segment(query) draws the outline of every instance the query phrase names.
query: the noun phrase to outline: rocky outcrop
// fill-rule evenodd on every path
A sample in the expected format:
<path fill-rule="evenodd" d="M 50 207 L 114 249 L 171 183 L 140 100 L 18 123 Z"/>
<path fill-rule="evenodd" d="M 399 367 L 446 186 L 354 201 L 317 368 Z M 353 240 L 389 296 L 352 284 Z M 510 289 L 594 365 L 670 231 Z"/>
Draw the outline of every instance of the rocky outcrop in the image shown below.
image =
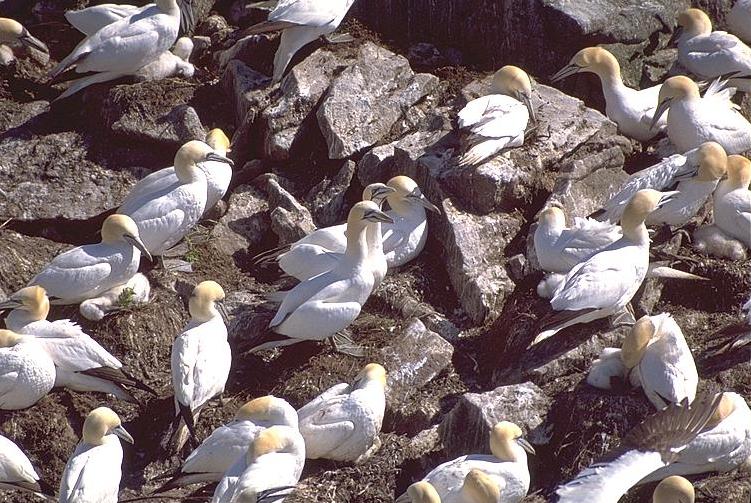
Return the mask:
<path fill-rule="evenodd" d="M 228 210 L 212 230 L 211 235 L 217 249 L 226 255 L 241 259 L 248 249 L 257 247 L 263 239 L 270 226 L 267 201 L 263 193 L 254 187 L 246 185 L 235 188 L 229 200 Z"/>
<path fill-rule="evenodd" d="M 345 197 L 350 185 L 356 169 L 356 164 L 352 161 L 346 161 L 336 175 L 331 179 L 326 178 L 310 190 L 305 198 L 311 210 L 312 215 L 319 227 L 337 224 L 346 219 L 348 209 L 345 206 Z"/>

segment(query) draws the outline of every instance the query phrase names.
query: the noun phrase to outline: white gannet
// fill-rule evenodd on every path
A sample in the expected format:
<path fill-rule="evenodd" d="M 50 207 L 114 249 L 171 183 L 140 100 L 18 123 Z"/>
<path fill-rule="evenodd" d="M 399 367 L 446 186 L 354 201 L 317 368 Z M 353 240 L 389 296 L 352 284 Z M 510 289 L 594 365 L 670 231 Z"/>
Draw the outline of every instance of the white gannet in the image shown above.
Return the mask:
<path fill-rule="evenodd" d="M 366 238 L 366 230 L 368 226 L 380 222 L 394 223 L 393 219 L 379 209 L 377 204 L 371 201 L 362 201 L 355 204 L 349 212 L 347 227 L 347 247 L 344 256 L 332 270 L 299 283 L 291 290 L 283 294 L 283 300 L 269 326 L 275 334 L 265 334 L 264 340 L 255 340 L 252 351 L 294 344 L 303 340 L 321 340 L 331 337 L 348 326 L 357 318 L 363 305 L 371 294 L 375 281 L 372 269 L 368 263 L 368 248 Z"/>
<path fill-rule="evenodd" d="M 682 227 L 698 212 L 714 191 L 720 178 L 726 174 L 727 155 L 721 145 L 713 141 L 704 143 L 699 147 L 682 154 L 675 154 L 650 167 L 631 175 L 618 192 L 606 203 L 603 214 L 598 214 L 596 218 L 613 222 L 618 221 L 629 199 L 639 190 L 647 188 L 658 190 L 666 190 L 677 184 L 677 194 L 671 201 L 649 215 L 645 221 L 649 225 L 665 223 L 675 227 Z"/>
<path fill-rule="evenodd" d="M 641 141 L 648 141 L 667 125 L 664 119 L 657 121 L 659 127 L 652 129 L 650 124 L 656 110 L 660 85 L 638 90 L 629 87 L 624 84 L 621 75 L 620 66 L 616 58 L 606 49 L 598 47 L 590 47 L 581 50 L 574 55 L 568 65 L 564 67 L 551 78 L 551 82 L 556 82 L 579 72 L 590 72 L 596 74 L 600 80 L 604 97 L 606 102 L 606 116 L 617 124 L 620 132 L 628 137 Z"/>
<path fill-rule="evenodd" d="M 618 378 L 625 381 L 629 377 L 622 356 L 622 352 L 620 348 L 604 347 L 596 360 L 592 361 L 586 380 L 589 385 L 601 389 L 613 389 L 613 384 L 611 379 Z M 633 385 L 638 385 L 638 382 L 634 382 Z"/>
<path fill-rule="evenodd" d="M 501 500 L 502 493 L 500 484 L 480 469 L 472 469 L 465 476 L 461 490 L 457 493 L 453 493 L 442 498 L 431 484 L 426 481 L 419 481 L 411 485 L 407 490 L 406 495 L 399 503 L 495 503 L 508 501 L 505 499 Z"/>
<path fill-rule="evenodd" d="M 738 240 L 728 235 L 714 224 L 699 226 L 693 233 L 693 238 L 691 243 L 693 248 L 703 254 L 738 261 L 743 261 L 747 259 L 748 255 L 746 246 Z"/>
<path fill-rule="evenodd" d="M 44 288 L 51 299 L 52 304 L 74 304 L 96 297 L 117 286 L 127 283 L 137 272 L 142 252 L 150 261 L 151 257 L 141 238 L 136 223 L 127 215 L 110 215 L 103 223 L 101 231 L 101 242 L 77 247 L 58 255 L 39 273 L 29 282 L 29 286 L 38 285 Z"/>
<path fill-rule="evenodd" d="M 53 360 L 56 370 L 55 387 L 64 387 L 78 391 L 94 391 L 108 393 L 124 400 L 135 401 L 124 387 L 135 387 L 156 395 L 155 391 L 130 375 L 123 368 L 122 363 L 82 330 L 80 326 L 66 318 L 51 322 L 46 319 L 50 308 L 48 297 L 43 288 L 38 286 L 30 286 L 17 291 L 2 307 L 10 307 L 14 308 L 5 321 L 7 327 L 21 334 L 33 335 Z"/>
<path fill-rule="evenodd" d="M 726 18 L 730 31 L 745 42 L 751 42 L 751 0 L 736 0 L 735 3 Z"/>
<path fill-rule="evenodd" d="M 458 166 L 469 166 L 478 164 L 494 156 L 505 148 L 517 147 L 523 144 L 526 130 L 529 119 L 536 121 L 534 109 L 531 102 L 532 90 L 530 78 L 524 71 L 515 66 L 507 65 L 498 70 L 493 76 L 491 94 L 470 101 L 458 114 L 458 125 L 463 134 L 464 153 L 458 161 Z"/>
<path fill-rule="evenodd" d="M 53 79 L 69 69 L 79 74 L 91 72 L 95 73 L 77 80 L 56 99 L 63 99 L 76 93 L 92 84 L 105 82 L 136 73 L 140 68 L 153 61 L 162 53 L 169 50 L 177 39 L 180 22 L 180 11 L 176 0 L 157 0 L 155 4 L 105 26 L 86 38 L 50 72 Z"/>
<path fill-rule="evenodd" d="M 712 83 L 703 98 L 700 96 L 698 87 L 694 81 L 684 76 L 675 76 L 666 80 L 660 90 L 658 106 L 653 119 L 653 125 L 667 111 L 667 134 L 672 144 L 681 152 L 686 152 L 708 141 L 714 141 L 720 144 L 728 154 L 738 154 L 751 149 L 751 124 L 738 111 L 730 100 L 728 90 L 721 90 L 723 83 L 718 81 Z"/>
<path fill-rule="evenodd" d="M 100 407 L 91 411 L 84 422 L 81 442 L 77 446 L 73 454 L 67 463 L 60 482 L 60 503 L 114 503 L 118 501 L 119 486 L 121 477 L 121 466 L 123 453 L 119 438 L 130 443 L 134 443 L 132 436 L 125 430 L 118 415 L 108 407 Z"/>
<path fill-rule="evenodd" d="M 294 408 L 285 400 L 272 396 L 265 396 L 249 401 L 238 409 L 233 420 L 215 429 L 185 460 L 179 472 L 170 480 L 155 492 L 163 492 L 174 488 L 196 483 L 219 481 L 236 460 L 247 452 L 248 448 L 260 433 L 271 426 L 280 425 L 298 428 L 298 415 Z"/>
<path fill-rule="evenodd" d="M 377 452 L 381 444 L 379 437 L 385 410 L 386 371 L 380 364 L 370 363 L 363 368 L 352 384 L 340 383 L 329 389 L 298 410 L 300 432 L 305 440 L 306 456 L 310 459 L 324 458 L 339 461 L 362 462 Z"/>
<path fill-rule="evenodd" d="M 272 426 L 259 434 L 247 450 L 246 455 L 242 456 L 227 470 L 213 494 L 212 503 L 261 502 L 267 498 L 278 503 L 282 503 L 285 497 L 299 481 L 305 461 L 305 443 L 298 430 L 288 426 Z"/>
<path fill-rule="evenodd" d="M 189 300 L 190 321 L 181 334 L 178 335 L 173 343 L 171 357 L 171 367 L 177 425 L 182 419 L 193 437 L 195 437 L 194 425 L 201 409 L 207 401 L 223 393 L 230 369 L 232 358 L 231 350 L 227 339 L 228 335 L 224 320 L 224 309 L 221 303 L 226 297 L 222 287 L 214 281 L 203 281 L 195 287 Z M 183 443 L 183 434 L 178 433 L 178 446 Z"/>
<path fill-rule="evenodd" d="M 644 221 L 649 214 L 671 200 L 675 192 L 660 192 L 650 189 L 643 189 L 635 194 L 626 206 L 621 219 L 622 237 L 587 260 L 577 265 L 567 273 L 564 284 L 556 291 L 550 302 L 555 313 L 543 319 L 540 326 L 542 330 L 531 344 L 536 344 L 550 337 L 560 330 L 575 324 L 585 323 L 617 313 L 627 306 L 645 278 L 649 267 L 649 236 Z"/>
<path fill-rule="evenodd" d="M 751 249 L 751 191 L 748 186 L 751 182 L 751 161 L 742 156 L 734 155 L 728 157 L 727 179 L 720 182 L 713 196 L 713 204 L 715 225 L 728 235 L 738 239 Z"/>
<path fill-rule="evenodd" d="M 423 480 L 431 484 L 440 496 L 441 501 L 454 502 L 462 502 L 461 497 L 466 476 L 471 470 L 476 469 L 486 474 L 499 488 L 502 503 L 517 503 L 525 497 L 529 488 L 530 476 L 527 464 L 527 453 L 534 454 L 534 449 L 522 436 L 522 430 L 513 423 L 502 421 L 495 425 L 490 434 L 490 449 L 493 455 L 465 455 L 440 465 L 428 473 Z M 404 503 L 409 501 L 407 493 L 396 499 L 397 503 Z"/>
<path fill-rule="evenodd" d="M 421 480 L 410 485 L 405 493 L 400 498 L 399 503 L 442 503 L 440 496 L 432 485 L 428 481 Z"/>
<path fill-rule="evenodd" d="M 0 434 L 0 490 L 19 490 L 32 492 L 51 500 L 56 501 L 54 489 L 40 479 L 29 459 L 14 442 Z"/>
<path fill-rule="evenodd" d="M 79 309 L 80 313 L 86 318 L 93 321 L 101 321 L 107 314 L 131 307 L 148 303 L 151 289 L 148 279 L 144 274 L 136 273 L 128 282 L 124 284 L 113 288 L 96 297 L 84 301 L 80 304 Z"/>
<path fill-rule="evenodd" d="M 231 160 L 218 153 L 210 146 L 203 142 L 194 140 L 186 143 L 176 153 L 174 161 L 174 172 L 177 180 L 154 191 L 148 183 L 133 188 L 122 205 L 117 209 L 118 213 L 128 215 L 137 223 L 143 243 L 152 255 L 160 255 L 180 241 L 194 226 L 205 212 L 208 195 L 208 185 L 206 173 L 199 163 L 211 161 L 233 165 Z"/>
<path fill-rule="evenodd" d="M 658 484 L 654 491 L 653 496 L 652 503 L 694 503 L 695 499 L 695 493 L 693 485 L 689 481 L 682 477 L 678 476 L 672 476 L 664 479 Z"/>
<path fill-rule="evenodd" d="M 325 2 L 321 2 L 314 0 L 281 0 L 269 14 L 268 20 L 252 26 L 243 32 L 242 36 L 271 32 L 281 30 L 280 43 L 274 58 L 273 83 L 280 82 L 289 63 L 298 50 L 322 36 L 330 34 L 337 29 L 355 0 L 329 0 Z"/>
<path fill-rule="evenodd" d="M 127 4 L 120 4 L 104 3 L 73 11 L 66 11 L 65 18 L 72 26 L 85 35 L 90 36 L 94 34 L 102 28 L 117 21 L 142 13 L 148 9 L 154 7 L 155 3 L 150 3 L 143 6 L 138 6 Z M 180 10 L 180 32 L 185 33 L 190 32 L 195 25 L 195 15 L 192 8 L 192 0 L 177 0 L 177 4 Z"/>
<path fill-rule="evenodd" d="M 42 41 L 31 35 L 25 27 L 13 19 L 5 18 L 0 17 L 0 47 L 8 47 L 10 52 L 9 56 L 12 62 L 13 56 L 12 51 L 9 47 L 20 45 L 27 47 L 32 48 L 45 54 L 49 54 L 48 48 Z M 6 64 L 11 62 L 7 60 Z"/>
<path fill-rule="evenodd" d="M 190 63 L 189 59 L 194 47 L 192 40 L 188 37 L 180 37 L 171 50 L 161 53 L 155 60 L 139 69 L 134 75 L 136 81 L 154 81 L 174 77 L 180 77 L 188 79 L 194 75 L 195 69 L 194 65 Z"/>
<path fill-rule="evenodd" d="M 55 367 L 53 361 L 34 337 L 0 329 L 0 410 L 15 410 L 27 408 L 33 405 L 50 391 L 54 387 L 55 379 Z"/>

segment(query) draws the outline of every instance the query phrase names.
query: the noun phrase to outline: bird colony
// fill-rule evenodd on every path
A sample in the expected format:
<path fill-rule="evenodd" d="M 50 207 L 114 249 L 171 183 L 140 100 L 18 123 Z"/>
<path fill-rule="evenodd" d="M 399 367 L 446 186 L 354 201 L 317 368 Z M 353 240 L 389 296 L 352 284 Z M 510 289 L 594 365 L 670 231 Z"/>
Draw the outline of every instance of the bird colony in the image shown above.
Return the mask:
<path fill-rule="evenodd" d="M 3 206 L 0 356 L 0 501 L 118 502 L 127 501 L 484 503 L 746 502 L 751 491 L 747 473 L 751 468 L 751 273 L 747 259 L 751 243 L 751 124 L 742 105 L 751 83 L 751 2 L 738 0 L 725 17 L 730 31 L 716 31 L 709 14 L 695 7 L 675 12 L 671 71 L 659 84 L 639 89 L 624 84 L 619 58 L 605 47 L 570 47 L 571 60 L 551 74 L 536 74 L 507 63 L 459 93 L 444 83 L 459 74 L 414 74 L 405 59 L 341 29 L 353 0 L 284 0 L 248 6 L 259 19 L 240 18 L 235 29 L 196 0 L 158 0 L 146 5 L 97 4 L 61 11 L 54 21 L 0 18 L 3 100 L 44 97 L 0 135 L 0 170 L 25 170 L 27 152 L 8 159 L 7 140 L 20 152 L 37 137 L 65 131 L 64 119 L 105 115 L 132 90 L 199 82 L 206 89 L 201 117 L 220 126 L 189 137 L 173 126 L 174 139 L 135 140 L 148 126 L 135 126 L 96 177 L 48 174 L 24 196 L 30 207 L 44 202 L 59 176 L 70 177 L 66 201 L 93 199 L 96 210 L 84 218 L 53 206 L 34 218 L 22 207 Z M 574 114 L 586 114 L 621 143 L 573 163 L 568 174 L 556 164 L 584 149 L 563 137 L 578 126 Z M 583 180 L 622 147 L 632 154 L 620 176 L 609 175 L 593 196 L 574 191 L 571 180 Z M 556 90 L 582 73 L 595 73 L 602 87 L 593 94 L 607 118 Z M 429 85 L 443 85 L 438 106 L 423 94 L 403 106 L 380 137 L 368 136 L 372 124 L 389 118 L 381 101 L 402 99 Z M 395 63 L 408 85 L 397 93 L 388 82 L 370 81 L 368 51 Z M 405 134 L 440 116 L 445 119 L 429 144 L 415 148 Z M 380 88 L 375 104 L 358 92 L 337 101 L 352 83 Z M 530 157 L 537 160 L 537 182 L 521 182 Z M 116 126 L 91 126 L 83 148 L 92 150 L 90 138 Z M 341 123 L 350 117 L 355 147 L 349 149 Z M 20 184 L 0 187 L 0 201 L 23 189 Z M 720 315 L 687 316 L 700 305 Z M 44 154 L 72 163 L 64 148 Z M 91 156 L 81 155 L 73 169 L 86 170 Z M 294 198 L 302 187 L 312 187 L 303 205 Z M 106 193 L 125 172 L 125 187 Z M 145 118 L 150 104 L 134 101 Z M 249 130 L 261 116 L 266 126 Z"/>

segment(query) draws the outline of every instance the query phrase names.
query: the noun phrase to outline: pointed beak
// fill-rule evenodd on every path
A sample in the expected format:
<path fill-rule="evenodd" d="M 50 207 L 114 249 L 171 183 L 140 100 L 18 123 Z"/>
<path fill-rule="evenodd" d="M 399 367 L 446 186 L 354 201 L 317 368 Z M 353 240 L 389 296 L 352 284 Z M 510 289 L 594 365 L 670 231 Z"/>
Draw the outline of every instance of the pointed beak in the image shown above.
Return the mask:
<path fill-rule="evenodd" d="M 667 192 L 664 192 L 657 205 L 657 209 L 662 207 L 666 204 L 675 199 L 680 192 L 678 191 L 671 191 Z"/>
<path fill-rule="evenodd" d="M 112 433 L 121 439 L 131 444 L 134 444 L 134 440 L 132 436 L 126 431 L 122 425 L 113 428 Z"/>
<path fill-rule="evenodd" d="M 225 163 L 234 168 L 234 162 L 230 159 L 226 157 L 215 152 L 211 152 L 206 155 L 205 160 L 208 161 L 213 161 L 218 162 Z"/>
<path fill-rule="evenodd" d="M 0 303 L 0 311 L 10 309 L 14 309 L 22 307 L 22 303 L 16 300 L 10 299 L 8 299 Z"/>
<path fill-rule="evenodd" d="M 47 46 L 41 41 L 35 37 L 30 34 L 26 29 L 19 39 L 19 41 L 24 45 L 35 49 L 46 54 L 49 54 L 49 50 Z"/>
<path fill-rule="evenodd" d="M 516 442 L 528 453 L 536 456 L 536 452 L 532 445 L 525 439 L 526 438 L 521 437 L 516 440 Z"/>
<path fill-rule="evenodd" d="M 393 218 L 389 216 L 389 215 L 382 211 L 378 210 L 379 211 L 373 211 L 368 214 L 367 219 L 374 222 L 388 223 L 393 224 L 394 222 Z"/>
<path fill-rule="evenodd" d="M 654 113 L 653 119 L 650 124 L 650 130 L 654 130 L 655 126 L 663 114 L 668 111 L 672 100 L 672 98 L 667 98 L 659 103 Z"/>
<path fill-rule="evenodd" d="M 417 203 L 418 203 L 428 210 L 441 214 L 441 210 L 429 201 L 427 199 L 423 194 L 416 189 L 413 193 L 411 193 L 408 197 L 415 199 Z"/>
<path fill-rule="evenodd" d="M 130 243 L 140 251 L 143 255 L 147 257 L 150 262 L 154 261 L 152 256 L 140 238 L 141 237 L 137 237 L 130 235 L 125 235 L 124 239 Z"/>
<path fill-rule="evenodd" d="M 534 124 L 538 123 L 537 120 L 536 114 L 531 101 L 531 97 L 525 93 L 520 92 L 518 95 L 518 99 L 523 102 L 527 109 L 529 113 L 531 119 Z"/>
<path fill-rule="evenodd" d="M 226 326 L 229 324 L 229 314 L 223 301 L 215 301 L 215 305 L 223 320 Z"/>
<path fill-rule="evenodd" d="M 550 81 L 553 83 L 557 82 L 575 74 L 580 71 L 580 67 L 572 63 L 570 63 L 564 67 L 551 77 Z"/>

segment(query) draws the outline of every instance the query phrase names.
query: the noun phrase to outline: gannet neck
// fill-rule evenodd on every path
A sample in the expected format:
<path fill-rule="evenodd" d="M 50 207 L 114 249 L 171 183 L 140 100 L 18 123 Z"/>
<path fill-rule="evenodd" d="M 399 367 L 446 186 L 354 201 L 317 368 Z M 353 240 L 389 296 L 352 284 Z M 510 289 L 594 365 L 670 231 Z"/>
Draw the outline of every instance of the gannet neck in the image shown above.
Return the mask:
<path fill-rule="evenodd" d="M 375 363 L 370 363 L 364 367 L 356 377 L 353 384 L 353 389 L 363 389 L 372 387 L 380 389 L 382 392 L 385 388 L 387 383 L 387 373 L 382 365 Z"/>
<path fill-rule="evenodd" d="M 433 485 L 426 481 L 419 481 L 409 486 L 407 490 L 407 494 L 411 503 L 441 503 L 440 497 Z"/>
<path fill-rule="evenodd" d="M 382 233 L 381 222 L 376 222 L 366 227 L 366 238 L 368 245 L 368 254 L 369 256 L 383 251 Z"/>
<path fill-rule="evenodd" d="M 689 8 L 678 15 L 678 24 L 683 28 L 685 37 L 691 38 L 702 35 L 709 35 L 712 31 L 712 24 L 710 19 L 706 13 L 699 9 L 695 8 Z"/>
<path fill-rule="evenodd" d="M 649 236 L 647 228 L 644 222 L 633 224 L 627 222 L 626 223 L 622 217 L 621 223 L 622 231 L 624 237 L 637 244 L 645 244 L 649 242 Z"/>
<path fill-rule="evenodd" d="M 12 331 L 4 329 L 0 329 L 0 348 L 7 348 L 12 347 L 21 342 L 22 342 L 25 336 Z"/>
<path fill-rule="evenodd" d="M 195 287 L 189 301 L 189 310 L 192 320 L 202 323 L 210 321 L 217 317 L 221 317 L 221 313 L 217 308 L 216 303 L 224 300 L 225 294 L 221 286 L 217 283 L 213 281 L 204 281 Z"/>
<path fill-rule="evenodd" d="M 649 316 L 644 316 L 637 321 L 626 336 L 622 344 L 621 354 L 621 358 L 627 369 L 632 369 L 638 365 L 645 353 L 649 343 L 656 334 L 656 328 Z"/>
<path fill-rule="evenodd" d="M 174 161 L 174 167 L 176 175 L 180 182 L 185 183 L 190 183 L 201 180 L 205 181 L 206 177 L 204 171 L 196 164 L 204 160 L 209 153 L 213 152 L 212 147 L 205 143 L 200 141 L 192 140 L 180 147 L 175 156 Z"/>
<path fill-rule="evenodd" d="M 156 5 L 164 12 L 171 15 L 178 14 L 178 16 L 180 12 L 179 7 L 176 0 L 155 0 Z"/>
<path fill-rule="evenodd" d="M 347 229 L 346 233 L 347 241 L 345 253 L 346 256 L 356 260 L 360 260 L 365 259 L 368 255 L 369 250 L 366 230 L 368 226 L 365 222 L 360 219 L 347 222 Z"/>
<path fill-rule="evenodd" d="M 695 493 L 693 485 L 687 480 L 680 476 L 670 476 L 661 481 L 655 489 L 653 496 L 653 503 L 694 503 L 695 499 Z"/>
<path fill-rule="evenodd" d="M 466 503 L 494 503 L 500 500 L 501 494 L 499 484 L 497 483 L 486 474 L 480 470 L 472 468 L 466 476 L 461 491 L 461 493 Z"/>
<path fill-rule="evenodd" d="M 727 184 L 732 190 L 739 189 L 747 189 L 751 183 L 751 161 L 742 155 L 732 155 L 727 158 Z"/>
<path fill-rule="evenodd" d="M 701 181 L 714 181 L 723 177 L 727 171 L 728 158 L 727 154 L 722 146 L 715 142 L 706 142 L 700 146 L 698 151 L 699 165 L 697 179 Z"/>
<path fill-rule="evenodd" d="M 637 192 L 629 201 L 624 209 L 621 218 L 621 224 L 623 236 L 632 242 L 641 245 L 649 244 L 649 238 L 645 222 L 648 215 L 663 204 L 667 202 L 673 197 L 675 193 L 664 193 L 651 189 L 644 189 Z"/>

